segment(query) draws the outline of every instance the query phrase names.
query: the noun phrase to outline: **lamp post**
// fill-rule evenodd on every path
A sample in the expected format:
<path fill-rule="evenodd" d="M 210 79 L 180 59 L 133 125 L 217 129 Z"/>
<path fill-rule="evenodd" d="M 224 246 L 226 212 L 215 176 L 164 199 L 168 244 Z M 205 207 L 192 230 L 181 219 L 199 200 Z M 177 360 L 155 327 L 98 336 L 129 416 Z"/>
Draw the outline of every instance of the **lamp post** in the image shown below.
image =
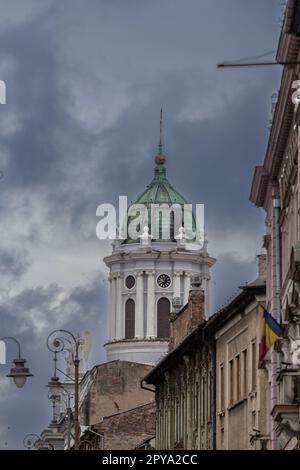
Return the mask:
<path fill-rule="evenodd" d="M 17 344 L 18 350 L 18 358 L 14 359 L 13 362 L 15 366 L 11 368 L 10 373 L 6 376 L 13 378 L 15 384 L 18 388 L 22 388 L 25 385 L 27 378 L 32 376 L 34 375 L 30 373 L 30 368 L 25 367 L 26 359 L 22 358 L 21 357 L 21 350 L 19 341 L 17 341 L 14 337 L 10 337 L 9 336 L 1 338 L 0 339 L 4 341 L 6 340 L 10 340 Z"/>
<path fill-rule="evenodd" d="M 64 398 L 66 407 L 68 428 L 67 429 L 67 449 L 70 450 L 71 444 L 71 428 L 72 420 L 71 399 L 73 398 L 69 391 L 62 385 L 58 378 L 56 374 L 56 352 L 55 355 L 55 367 L 54 376 L 50 380 L 47 385 L 49 389 L 48 398 L 52 402 L 53 410 L 53 414 L 52 423 L 56 422 L 55 409 L 57 403 L 60 402 L 62 396 Z"/>
<path fill-rule="evenodd" d="M 80 339 L 77 338 L 70 332 L 67 330 L 61 329 L 59 330 L 55 330 L 48 336 L 47 341 L 47 346 L 50 351 L 54 353 L 55 366 L 55 370 L 57 370 L 69 378 L 63 371 L 59 370 L 56 366 L 56 355 L 65 351 L 71 347 L 71 352 L 72 360 L 74 367 L 74 379 L 70 378 L 74 381 L 74 422 L 75 430 L 74 447 L 77 451 L 79 447 L 80 434 L 79 415 L 79 366 L 80 362 L 78 353 L 80 344 Z"/>

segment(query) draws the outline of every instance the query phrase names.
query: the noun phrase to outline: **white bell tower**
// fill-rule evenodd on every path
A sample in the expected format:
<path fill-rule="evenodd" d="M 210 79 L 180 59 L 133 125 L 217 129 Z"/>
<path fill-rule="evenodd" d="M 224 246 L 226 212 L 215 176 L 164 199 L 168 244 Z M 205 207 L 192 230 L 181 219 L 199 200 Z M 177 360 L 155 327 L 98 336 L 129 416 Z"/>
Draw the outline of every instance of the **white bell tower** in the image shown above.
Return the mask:
<path fill-rule="evenodd" d="M 145 226 L 139 240 L 128 239 L 114 242 L 112 254 L 104 259 L 110 271 L 109 277 L 110 285 L 110 310 L 108 314 L 108 340 L 105 345 L 108 362 L 117 359 L 147 364 L 155 364 L 168 350 L 169 324 L 169 318 L 174 298 L 177 308 L 187 303 L 189 294 L 191 277 L 197 275 L 201 277 L 203 289 L 205 290 L 205 309 L 207 317 L 209 313 L 209 292 L 210 270 L 216 260 L 208 255 L 207 248 L 207 240 L 198 248 L 189 249 L 186 240 L 185 230 L 181 227 L 175 232 L 174 220 L 168 240 L 162 236 L 162 227 L 166 221 L 158 216 L 157 221 L 159 225 L 156 232 L 150 222 Z M 150 213 L 150 207 L 154 204 L 172 206 L 176 204 L 183 207 L 186 201 L 170 184 L 166 177 L 165 158 L 162 152 L 162 144 L 160 139 L 159 152 L 155 159 L 155 168 L 153 180 L 141 196 L 137 199 L 136 204 L 143 204 Z M 158 237 L 154 238 L 153 233 L 159 233 Z"/>

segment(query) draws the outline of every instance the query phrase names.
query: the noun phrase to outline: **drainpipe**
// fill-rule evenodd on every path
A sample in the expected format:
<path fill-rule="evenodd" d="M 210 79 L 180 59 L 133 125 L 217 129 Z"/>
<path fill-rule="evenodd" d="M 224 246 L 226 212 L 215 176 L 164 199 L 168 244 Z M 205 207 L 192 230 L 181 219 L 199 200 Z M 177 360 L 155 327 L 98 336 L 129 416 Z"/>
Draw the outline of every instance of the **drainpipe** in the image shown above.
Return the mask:
<path fill-rule="evenodd" d="M 281 208 L 280 200 L 277 196 L 273 201 L 274 213 L 275 235 L 275 296 L 276 302 L 274 306 L 272 314 L 277 321 L 281 324 L 281 302 L 280 298 L 281 286 L 281 242 L 279 221 Z M 271 408 L 272 410 L 277 403 L 278 399 L 278 384 L 277 379 L 280 368 L 279 355 L 273 348 L 271 356 Z M 271 441 L 272 439 L 272 449 L 278 449 L 278 444 L 276 440 L 275 429 L 275 422 L 272 417 Z"/>

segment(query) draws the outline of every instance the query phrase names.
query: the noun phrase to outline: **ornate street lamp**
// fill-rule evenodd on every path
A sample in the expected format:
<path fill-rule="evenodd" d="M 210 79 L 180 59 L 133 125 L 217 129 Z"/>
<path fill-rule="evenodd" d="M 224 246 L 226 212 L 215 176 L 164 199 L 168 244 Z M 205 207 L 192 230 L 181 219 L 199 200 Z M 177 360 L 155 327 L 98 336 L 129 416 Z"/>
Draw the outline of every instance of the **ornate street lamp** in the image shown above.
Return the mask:
<path fill-rule="evenodd" d="M 79 413 L 79 366 L 80 362 L 78 353 L 80 344 L 80 339 L 75 337 L 72 333 L 67 330 L 61 329 L 59 330 L 55 330 L 48 336 L 47 341 L 47 346 L 50 351 L 54 353 L 55 370 L 57 370 L 70 379 L 74 382 L 74 424 L 75 428 L 74 447 L 77 451 L 79 447 L 80 434 Z M 74 379 L 63 372 L 56 367 L 56 355 L 70 349 L 71 346 L 71 352 L 72 360 L 74 367 Z M 56 380 L 56 386 L 58 383 Z M 56 379 L 56 373 L 55 376 Z"/>
<path fill-rule="evenodd" d="M 55 413 L 56 404 L 60 402 L 62 397 L 64 399 L 66 407 L 67 421 L 68 425 L 67 434 L 67 449 L 70 450 L 71 446 L 71 435 L 72 417 L 71 400 L 73 397 L 69 391 L 63 386 L 56 374 L 57 367 L 56 366 L 56 352 L 54 353 L 55 359 L 54 357 L 55 367 L 54 376 L 50 380 L 47 385 L 49 389 L 48 398 L 52 402 L 53 412 L 52 423 L 56 422 L 56 418 Z"/>
<path fill-rule="evenodd" d="M 13 363 L 15 364 L 15 367 L 12 367 L 9 374 L 6 376 L 13 378 L 15 384 L 18 388 L 22 388 L 25 385 L 27 378 L 33 376 L 30 372 L 29 368 L 25 367 L 26 359 L 22 358 L 21 357 L 20 343 L 13 337 L 4 337 L 0 339 L 4 341 L 6 340 L 10 340 L 16 343 L 18 348 L 18 358 L 14 359 Z"/>

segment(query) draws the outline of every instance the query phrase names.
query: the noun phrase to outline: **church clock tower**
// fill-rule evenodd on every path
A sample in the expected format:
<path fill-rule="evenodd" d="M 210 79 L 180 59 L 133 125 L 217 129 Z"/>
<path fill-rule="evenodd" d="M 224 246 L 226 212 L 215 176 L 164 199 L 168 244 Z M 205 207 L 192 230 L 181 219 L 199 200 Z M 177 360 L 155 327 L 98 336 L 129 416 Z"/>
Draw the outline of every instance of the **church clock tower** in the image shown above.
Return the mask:
<path fill-rule="evenodd" d="M 104 259 L 110 271 L 109 277 L 110 285 L 110 310 L 108 316 L 108 340 L 105 345 L 108 361 L 121 360 L 147 364 L 154 364 L 168 351 L 169 319 L 173 304 L 181 308 L 187 303 L 190 287 L 191 277 L 197 275 L 202 278 L 202 286 L 205 291 L 205 308 L 207 317 L 209 313 L 209 291 L 210 269 L 216 261 L 207 252 L 207 241 L 197 250 L 186 249 L 181 237 L 177 237 L 174 233 L 174 226 L 169 239 L 161 238 L 162 231 L 160 226 L 157 239 L 152 236 L 154 227 L 149 224 L 144 229 L 143 236 L 138 240 L 128 239 L 114 242 L 112 254 Z M 137 200 L 135 204 L 142 204 L 147 208 L 154 204 L 164 204 L 170 206 L 176 204 L 182 206 L 188 202 L 171 186 L 166 176 L 166 159 L 162 151 L 162 145 L 160 140 L 159 151 L 155 159 L 154 178 L 150 184 Z M 164 223 L 161 218 L 156 222 L 160 225 Z"/>

